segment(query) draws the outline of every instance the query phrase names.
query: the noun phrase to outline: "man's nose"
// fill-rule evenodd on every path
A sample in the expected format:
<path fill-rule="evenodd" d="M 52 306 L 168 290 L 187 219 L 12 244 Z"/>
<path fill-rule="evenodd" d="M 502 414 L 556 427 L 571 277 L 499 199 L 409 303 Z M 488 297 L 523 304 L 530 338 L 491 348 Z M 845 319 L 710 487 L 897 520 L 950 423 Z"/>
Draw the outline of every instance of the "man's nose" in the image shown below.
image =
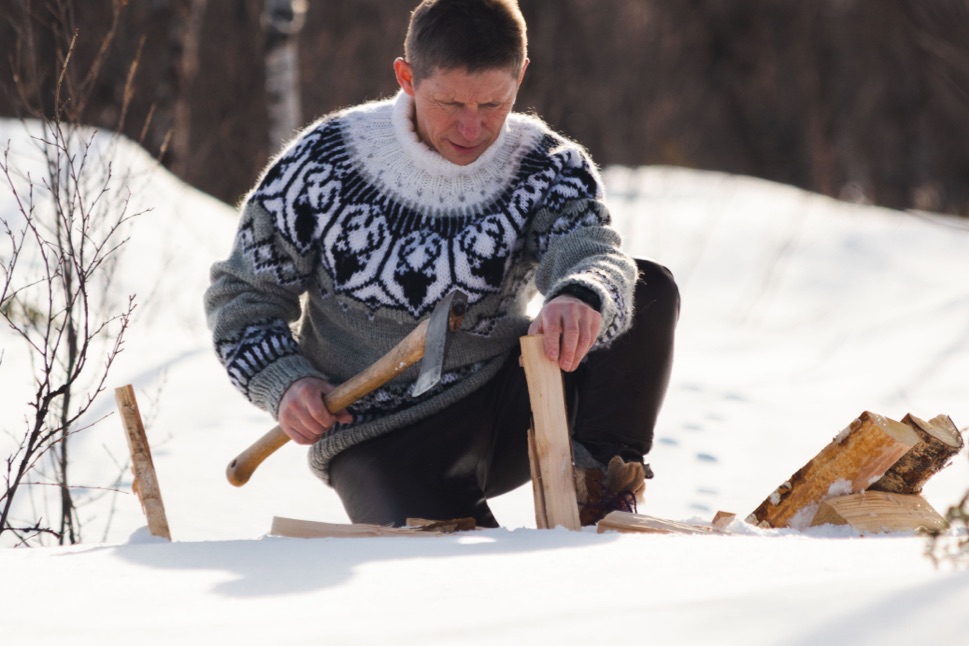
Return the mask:
<path fill-rule="evenodd" d="M 473 109 L 466 109 L 462 111 L 457 124 L 459 134 L 464 138 L 467 143 L 473 143 L 479 138 L 481 131 L 481 125 L 480 116 L 477 110 Z"/>

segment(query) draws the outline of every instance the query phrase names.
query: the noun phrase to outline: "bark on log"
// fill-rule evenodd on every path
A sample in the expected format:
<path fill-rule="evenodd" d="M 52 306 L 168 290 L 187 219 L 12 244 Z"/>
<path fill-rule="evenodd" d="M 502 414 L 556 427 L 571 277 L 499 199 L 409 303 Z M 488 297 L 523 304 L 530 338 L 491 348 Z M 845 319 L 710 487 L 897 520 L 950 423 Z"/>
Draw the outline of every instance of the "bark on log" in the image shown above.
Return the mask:
<path fill-rule="evenodd" d="M 949 526 L 946 521 L 926 500 L 917 495 L 890 493 L 870 490 L 861 493 L 833 498 L 822 502 L 810 526 L 818 526 L 826 524 L 841 525 L 849 525 L 863 534 L 871 534 L 924 529 L 935 531 L 944 531 Z"/>
<path fill-rule="evenodd" d="M 924 485 L 934 474 L 946 467 L 965 445 L 961 434 L 951 419 L 945 415 L 940 415 L 927 422 L 909 413 L 902 421 L 913 429 L 919 437 L 919 442 L 886 472 L 884 476 L 871 486 L 868 490 L 904 494 L 917 494 L 921 492 Z"/>
<path fill-rule="evenodd" d="M 817 455 L 777 489 L 747 518 L 747 522 L 763 527 L 803 529 L 808 526 L 822 501 L 830 497 L 862 492 L 880 478 L 906 453 L 919 442 L 919 437 L 909 426 L 866 411 Z"/>

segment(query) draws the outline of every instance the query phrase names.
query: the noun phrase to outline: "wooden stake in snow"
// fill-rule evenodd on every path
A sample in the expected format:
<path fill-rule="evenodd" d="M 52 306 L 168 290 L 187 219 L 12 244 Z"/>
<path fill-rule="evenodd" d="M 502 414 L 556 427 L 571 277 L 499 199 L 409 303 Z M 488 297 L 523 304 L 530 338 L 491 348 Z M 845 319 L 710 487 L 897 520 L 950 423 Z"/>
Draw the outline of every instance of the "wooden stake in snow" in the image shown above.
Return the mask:
<path fill-rule="evenodd" d="M 138 496 L 147 519 L 149 531 L 152 535 L 171 540 L 170 532 L 152 459 L 149 445 L 132 386 L 128 385 L 115 390 L 117 404 L 124 426 L 132 460 L 132 471 L 134 475 L 133 490 Z"/>
<path fill-rule="evenodd" d="M 821 502 L 828 498 L 862 492 L 883 476 L 903 455 L 919 442 L 919 436 L 909 426 L 870 412 L 865 412 L 815 457 L 772 493 L 747 519 L 749 523 L 765 527 L 791 527 L 802 529 L 809 525 Z"/>
<path fill-rule="evenodd" d="M 575 487 L 571 445 L 568 428 L 564 393 L 560 368 L 545 356 L 543 334 L 521 337 L 522 363 L 525 371 L 532 411 L 534 432 L 529 439 L 530 458 L 536 505 L 536 520 L 539 528 L 553 528 L 559 525 L 576 532 L 581 529 Z"/>
<path fill-rule="evenodd" d="M 916 432 L 919 438 L 919 443 L 890 468 L 886 474 L 869 488 L 869 490 L 903 494 L 917 494 L 921 492 L 924 485 L 933 475 L 947 466 L 950 462 L 964 447 L 964 441 L 961 434 L 951 419 L 945 415 L 940 415 L 927 422 L 910 414 L 901 420 Z"/>
<path fill-rule="evenodd" d="M 811 526 L 827 524 L 851 526 L 862 534 L 870 534 L 900 531 L 913 531 L 921 529 L 943 531 L 948 527 L 946 520 L 925 500 L 920 495 L 908 495 L 869 490 L 861 493 L 831 498 L 821 503 L 817 513 L 812 521 Z"/>

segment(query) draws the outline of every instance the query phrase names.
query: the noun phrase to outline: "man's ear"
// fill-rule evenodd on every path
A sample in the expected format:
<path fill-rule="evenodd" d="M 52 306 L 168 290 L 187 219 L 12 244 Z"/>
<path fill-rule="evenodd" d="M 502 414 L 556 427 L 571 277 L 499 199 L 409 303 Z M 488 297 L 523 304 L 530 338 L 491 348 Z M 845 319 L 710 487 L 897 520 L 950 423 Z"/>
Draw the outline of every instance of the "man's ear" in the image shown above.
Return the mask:
<path fill-rule="evenodd" d="M 394 70 L 397 81 L 401 89 L 409 96 L 414 96 L 415 92 L 414 84 L 413 69 L 411 65 L 402 58 L 398 57 L 394 62 Z"/>
<path fill-rule="evenodd" d="M 530 62 L 528 58 L 525 58 L 519 75 L 518 82 L 519 87 L 522 82 L 527 68 Z"/>

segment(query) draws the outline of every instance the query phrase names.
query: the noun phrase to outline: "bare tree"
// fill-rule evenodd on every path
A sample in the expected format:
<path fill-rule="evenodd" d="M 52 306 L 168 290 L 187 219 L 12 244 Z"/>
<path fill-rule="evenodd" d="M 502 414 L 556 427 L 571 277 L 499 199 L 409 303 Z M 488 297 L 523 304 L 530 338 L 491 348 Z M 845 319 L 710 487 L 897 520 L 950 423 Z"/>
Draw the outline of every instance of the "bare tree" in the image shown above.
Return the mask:
<path fill-rule="evenodd" d="M 266 36 L 265 55 L 267 106 L 269 121 L 269 151 L 274 151 L 291 138 L 301 123 L 300 97 L 299 86 L 300 82 L 296 38 L 304 23 L 307 6 L 306 0 L 266 0 L 263 17 L 263 24 Z"/>
<path fill-rule="evenodd" d="M 174 101 L 172 129 L 166 134 L 172 136 L 172 171 L 183 177 L 187 172 L 191 151 L 192 115 L 190 91 L 198 75 L 200 39 L 208 0 L 176 0 L 174 4 L 176 17 L 171 29 L 169 64 L 173 71 L 174 80 L 171 91 Z M 162 154 L 165 154 L 165 144 L 162 144 Z"/>
<path fill-rule="evenodd" d="M 97 74 L 97 63 L 110 46 L 113 28 L 100 44 L 94 67 L 80 72 L 71 66 L 79 35 L 73 27 L 74 6 L 67 0 L 51 0 L 38 15 L 29 0 L 22 0 L 16 85 L 25 107 L 36 119 L 28 124 L 45 171 L 39 176 L 20 170 L 18 161 L 25 151 L 13 151 L 9 141 L 4 148 L 0 169 L 16 205 L 14 213 L 2 213 L 0 316 L 23 343 L 31 358 L 33 389 L 21 431 L 6 429 L 15 446 L 4 461 L 4 488 L 0 494 L 0 536 L 7 532 L 19 543 L 42 542 L 51 535 L 61 544 L 81 541 L 81 528 L 70 475 L 70 438 L 93 425 L 85 419 L 97 395 L 104 390 L 108 373 L 121 348 L 134 306 L 133 296 L 118 304 L 109 289 L 124 241 L 125 224 L 135 215 L 128 211 L 129 195 L 121 190 L 110 160 L 113 137 L 81 127 L 80 119 Z M 53 37 L 62 39 L 55 65 L 44 68 L 34 47 L 37 23 L 47 24 Z M 125 2 L 114 0 L 115 25 Z M 45 515 L 51 495 L 57 512 Z M 132 62 L 128 88 L 138 61 Z"/>
<path fill-rule="evenodd" d="M 968 490 L 959 503 L 950 507 L 945 516 L 950 528 L 949 532 L 937 530 L 927 532 L 928 540 L 926 547 L 926 555 L 933 560 L 937 567 L 943 563 L 949 563 L 954 566 L 969 566 L 969 492 Z"/>

